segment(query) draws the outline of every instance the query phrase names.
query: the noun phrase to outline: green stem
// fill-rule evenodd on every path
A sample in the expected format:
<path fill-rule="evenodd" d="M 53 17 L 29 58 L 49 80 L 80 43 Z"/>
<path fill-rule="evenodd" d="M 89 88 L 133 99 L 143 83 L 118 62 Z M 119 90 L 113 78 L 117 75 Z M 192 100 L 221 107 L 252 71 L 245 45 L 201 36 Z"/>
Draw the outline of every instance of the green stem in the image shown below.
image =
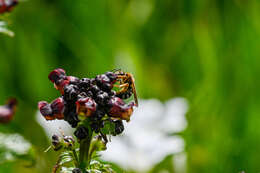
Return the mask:
<path fill-rule="evenodd" d="M 87 143 L 86 144 L 86 139 L 85 139 L 81 141 L 80 140 L 80 144 L 79 159 L 80 165 L 79 165 L 81 169 L 85 169 L 86 165 L 85 159 L 84 159 L 86 151 L 86 147 Z"/>
<path fill-rule="evenodd" d="M 86 160 L 87 164 L 86 166 L 87 168 L 90 162 L 90 158 L 91 159 L 89 156 L 90 145 L 92 140 L 92 131 L 89 136 L 87 138 L 87 144 L 88 144 L 86 148 Z"/>
<path fill-rule="evenodd" d="M 88 166 L 90 162 L 89 151 L 92 138 L 92 130 L 89 135 L 88 135 L 86 139 L 85 139 L 80 142 L 79 161 L 80 162 L 79 166 L 84 172 L 85 170 L 85 168 L 88 167 Z"/>

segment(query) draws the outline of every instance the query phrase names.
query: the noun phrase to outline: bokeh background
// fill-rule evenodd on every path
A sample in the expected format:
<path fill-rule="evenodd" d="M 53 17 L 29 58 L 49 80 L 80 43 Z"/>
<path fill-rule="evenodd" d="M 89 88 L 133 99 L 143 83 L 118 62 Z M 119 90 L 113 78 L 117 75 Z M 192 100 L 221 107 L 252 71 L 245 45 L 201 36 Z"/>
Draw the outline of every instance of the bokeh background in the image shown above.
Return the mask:
<path fill-rule="evenodd" d="M 259 86 L 260 66 L 260 2 L 256 0 L 247 1 L 239 0 L 203 0 L 199 1 L 191 0 L 90 0 L 29 0 L 20 3 L 8 17 L 10 28 L 16 33 L 13 38 L 0 34 L 0 101 L 2 105 L 8 97 L 13 96 L 19 98 L 19 108 L 14 120 L 9 125 L 0 125 L 1 132 L 8 133 L 20 133 L 34 146 L 37 157 L 37 165 L 32 168 L 26 168 L 23 161 L 10 162 L 0 165 L 0 172 L 49 172 L 58 155 L 53 152 L 43 153 L 49 145 L 49 141 L 41 126 L 35 121 L 38 100 L 51 100 L 59 95 L 47 78 L 48 72 L 57 67 L 63 67 L 69 74 L 81 77 L 88 76 L 93 77 L 98 74 L 118 67 L 134 74 L 139 97 L 145 99 L 156 98 L 164 102 L 173 97 L 185 97 L 189 103 L 189 109 L 187 115 L 188 127 L 180 135 L 185 139 L 186 165 L 186 173 L 201 173 L 238 172 L 243 170 L 247 172 L 260 172 L 260 146 L 260 98 Z M 167 170 L 168 165 L 163 161 L 150 172 L 160 172 L 160 168 Z M 175 172 L 170 167 L 168 172 Z"/>

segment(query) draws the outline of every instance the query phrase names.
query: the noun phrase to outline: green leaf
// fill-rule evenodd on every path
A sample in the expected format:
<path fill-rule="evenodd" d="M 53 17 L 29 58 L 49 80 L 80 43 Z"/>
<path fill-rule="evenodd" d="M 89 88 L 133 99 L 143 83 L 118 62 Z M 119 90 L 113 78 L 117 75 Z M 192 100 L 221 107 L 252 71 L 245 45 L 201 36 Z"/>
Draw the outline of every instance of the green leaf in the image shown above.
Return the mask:
<path fill-rule="evenodd" d="M 113 123 L 109 120 L 105 120 L 104 122 L 104 126 L 101 130 L 102 133 L 105 134 L 109 135 L 113 134 L 115 130 L 115 126 L 114 123 Z"/>
<path fill-rule="evenodd" d="M 71 152 L 64 151 L 66 152 L 62 152 L 60 156 L 60 160 L 59 165 L 64 165 L 66 163 L 72 162 L 74 158 L 73 157 L 71 153 Z"/>

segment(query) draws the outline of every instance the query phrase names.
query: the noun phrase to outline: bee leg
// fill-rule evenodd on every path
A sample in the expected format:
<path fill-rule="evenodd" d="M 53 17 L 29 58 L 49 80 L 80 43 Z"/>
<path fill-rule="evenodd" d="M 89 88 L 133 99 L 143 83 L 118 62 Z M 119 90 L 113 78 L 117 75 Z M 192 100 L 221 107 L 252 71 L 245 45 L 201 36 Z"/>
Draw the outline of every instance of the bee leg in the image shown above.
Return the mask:
<path fill-rule="evenodd" d="M 118 94 L 124 93 L 128 90 L 129 86 L 129 84 L 128 83 L 124 83 L 126 84 L 119 85 L 120 90 L 115 93 Z"/>

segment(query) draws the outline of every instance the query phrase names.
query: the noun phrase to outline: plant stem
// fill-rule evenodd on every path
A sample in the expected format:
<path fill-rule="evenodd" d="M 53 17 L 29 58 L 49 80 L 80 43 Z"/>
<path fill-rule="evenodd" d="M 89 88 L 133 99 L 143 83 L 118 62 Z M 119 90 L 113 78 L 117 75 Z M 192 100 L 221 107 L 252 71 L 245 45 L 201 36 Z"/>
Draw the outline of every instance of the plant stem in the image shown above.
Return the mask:
<path fill-rule="evenodd" d="M 85 171 L 85 168 L 88 167 L 89 163 L 90 163 L 89 152 L 91 142 L 92 138 L 92 130 L 89 135 L 88 135 L 86 139 L 82 140 L 80 143 L 79 159 L 80 165 L 79 163 L 79 167 L 84 171 Z"/>
<path fill-rule="evenodd" d="M 81 141 L 80 140 L 80 144 L 79 159 L 80 165 L 79 165 L 81 169 L 85 169 L 86 165 L 84 157 L 86 152 L 86 148 L 87 142 L 86 144 L 86 139 L 85 139 Z"/>

